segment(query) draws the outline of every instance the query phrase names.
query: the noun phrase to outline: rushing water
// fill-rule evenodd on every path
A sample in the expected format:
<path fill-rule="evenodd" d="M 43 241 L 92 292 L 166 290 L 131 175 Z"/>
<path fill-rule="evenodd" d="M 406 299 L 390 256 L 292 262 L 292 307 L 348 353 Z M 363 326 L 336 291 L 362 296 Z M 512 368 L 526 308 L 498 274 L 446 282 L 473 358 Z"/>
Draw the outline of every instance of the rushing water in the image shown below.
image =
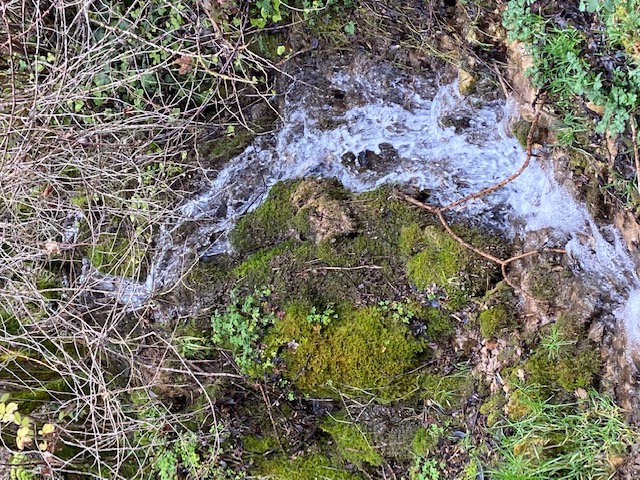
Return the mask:
<path fill-rule="evenodd" d="M 308 176 L 336 177 L 347 187 L 355 191 L 365 191 L 389 182 L 407 184 L 430 191 L 430 202 L 446 203 L 494 184 L 516 171 L 526 156 L 516 140 L 507 134 L 507 123 L 514 109 L 510 102 L 471 99 L 460 96 L 455 85 L 438 86 L 434 78 L 405 78 L 386 65 L 359 65 L 353 66 L 327 75 L 320 89 L 301 81 L 295 84 L 287 95 L 283 126 L 276 134 L 261 137 L 215 175 L 209 189 L 178 208 L 175 217 L 164 225 L 158 240 L 159 250 L 146 282 L 138 283 L 98 275 L 102 290 L 116 292 L 119 301 L 136 308 L 144 304 L 153 293 L 171 289 L 195 258 L 215 255 L 229 249 L 226 234 L 240 216 L 259 205 L 271 185 L 285 179 Z M 572 267 L 588 287 L 602 291 L 616 316 L 625 322 L 630 345 L 640 342 L 640 290 L 634 264 L 614 227 L 597 225 L 585 208 L 557 183 L 549 166 L 543 167 L 534 157 L 528 168 L 514 181 L 492 194 L 464 205 L 459 213 L 511 236 L 523 238 L 533 232 L 545 230 L 547 239 L 543 247 L 565 248 L 570 255 Z"/>

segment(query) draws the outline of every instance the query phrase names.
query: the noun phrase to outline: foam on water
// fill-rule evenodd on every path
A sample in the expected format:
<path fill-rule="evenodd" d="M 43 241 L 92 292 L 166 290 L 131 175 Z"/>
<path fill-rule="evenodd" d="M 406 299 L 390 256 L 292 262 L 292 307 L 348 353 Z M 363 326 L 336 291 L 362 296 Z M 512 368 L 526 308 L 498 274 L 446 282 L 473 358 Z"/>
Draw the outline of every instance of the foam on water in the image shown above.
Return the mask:
<path fill-rule="evenodd" d="M 296 88 L 297 101 L 288 103 L 284 125 L 276 135 L 262 137 L 226 165 L 215 177 L 209 189 L 179 208 L 174 219 L 164 225 L 158 241 L 160 248 L 148 279 L 135 295 L 123 295 L 124 299 L 146 301 L 138 292 L 170 290 L 197 255 L 210 256 L 229 250 L 226 234 L 242 214 L 257 207 L 266 196 L 269 187 L 281 180 L 307 176 L 336 177 L 350 190 L 365 191 L 389 182 L 408 184 L 430 192 L 430 201 L 443 204 L 492 185 L 509 176 L 522 165 L 525 155 L 517 141 L 506 134 L 505 126 L 514 106 L 494 102 L 478 107 L 459 95 L 455 85 L 442 86 L 434 93 L 430 88 L 415 89 L 380 75 L 370 78 L 339 73 L 333 77 L 333 85 L 347 96 L 360 99 L 353 107 L 341 109 L 312 102 L 314 89 Z M 634 344 L 640 342 L 640 290 L 634 262 L 627 252 L 618 232 L 611 227 L 597 225 L 585 208 L 555 181 L 549 167 L 532 158 L 530 165 L 517 179 L 492 194 L 464 205 L 462 212 L 513 237 L 523 237 L 532 232 L 548 230 L 548 243 L 540 246 L 566 248 L 572 259 L 574 271 L 616 303 L 611 308 L 626 323 L 629 340 Z M 371 166 L 358 160 L 368 151 L 381 156 L 384 148 L 396 150 L 394 161 L 379 161 Z"/>

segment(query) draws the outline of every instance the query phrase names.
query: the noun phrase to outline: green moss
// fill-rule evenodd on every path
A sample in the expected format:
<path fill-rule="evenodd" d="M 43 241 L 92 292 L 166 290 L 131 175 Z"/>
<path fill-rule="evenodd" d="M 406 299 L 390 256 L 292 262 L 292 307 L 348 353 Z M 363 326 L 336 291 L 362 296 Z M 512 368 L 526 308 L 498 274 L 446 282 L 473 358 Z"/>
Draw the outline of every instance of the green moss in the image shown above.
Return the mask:
<path fill-rule="evenodd" d="M 357 424 L 343 417 L 330 417 L 321 424 L 321 429 L 330 434 L 336 446 L 338 453 L 343 457 L 345 461 L 362 469 L 364 463 L 374 466 L 381 466 L 384 460 L 382 456 L 372 445 L 370 439 Z"/>
<path fill-rule="evenodd" d="M 582 351 L 575 351 L 572 355 L 558 359 L 550 357 L 544 348 L 538 348 L 526 364 L 526 370 L 530 376 L 530 381 L 547 387 L 556 390 L 562 389 L 568 392 L 573 392 L 578 388 L 588 388 L 592 386 L 601 367 L 601 363 L 598 350 L 594 348 Z"/>
<path fill-rule="evenodd" d="M 300 182 L 281 182 L 272 187 L 265 202 L 254 211 L 243 216 L 229 235 L 233 247 L 240 253 L 249 253 L 275 244 L 285 239 L 291 234 L 292 220 L 296 212 L 290 201 L 291 194 Z"/>
<path fill-rule="evenodd" d="M 424 344 L 413 336 L 404 324 L 392 320 L 389 315 L 376 306 L 352 309 L 344 307 L 338 309 L 338 317 L 326 328 L 310 324 L 307 320 L 309 309 L 299 305 L 293 305 L 288 308 L 284 317 L 276 323 L 267 341 L 273 347 L 296 344 L 295 348 L 287 348 L 281 353 L 287 364 L 286 377 L 304 392 L 336 396 L 334 387 L 340 390 L 355 388 L 354 394 L 361 394 L 362 390 L 378 394 L 380 401 L 388 401 L 402 394 L 408 387 L 402 377 L 417 366 L 425 350 Z"/>
<path fill-rule="evenodd" d="M 274 247 L 270 247 L 260 250 L 251 256 L 234 269 L 234 276 L 239 279 L 245 279 L 247 283 L 257 288 L 260 285 L 267 285 L 271 276 L 270 261 L 275 257 L 281 254 L 291 248 L 291 242 L 285 242 Z"/>
<path fill-rule="evenodd" d="M 530 280 L 529 291 L 532 295 L 538 299 L 553 303 L 557 297 L 557 292 L 560 290 L 558 285 L 563 285 L 572 274 L 568 270 L 558 269 L 556 264 L 552 263 L 541 258 L 537 258 L 535 264 L 529 271 L 531 276 Z"/>
<path fill-rule="evenodd" d="M 402 227 L 400 232 L 398 245 L 401 253 L 406 256 L 414 255 L 426 247 L 424 240 L 424 229 L 419 223 L 414 222 L 410 224 Z"/>
<path fill-rule="evenodd" d="M 496 267 L 468 250 L 442 229 L 432 226 L 425 228 L 419 236 L 416 226 L 410 226 L 402 230 L 400 245 L 404 252 L 408 253 L 420 248 L 421 251 L 409 259 L 407 266 L 408 278 L 420 289 L 426 289 L 434 285 L 445 290 L 448 296 L 446 304 L 451 310 L 456 310 L 462 307 L 473 297 L 483 292 L 488 280 L 496 276 Z M 497 239 L 483 235 L 472 229 L 459 229 L 471 243 L 484 249 L 502 247 L 502 243 Z"/>
<path fill-rule="evenodd" d="M 556 322 L 546 326 L 540 333 L 540 342 L 527 362 L 525 368 L 530 377 L 530 382 L 539 384 L 554 392 L 563 390 L 572 394 L 576 388 L 588 388 L 593 386 L 602 364 L 597 346 L 587 336 L 588 326 L 573 315 L 564 314 L 559 316 Z"/>
<path fill-rule="evenodd" d="M 251 142 L 256 134 L 246 129 L 237 129 L 234 135 L 230 136 L 223 136 L 200 146 L 201 155 L 205 158 L 209 158 L 213 160 L 227 160 L 241 153 Z"/>
<path fill-rule="evenodd" d="M 428 429 L 422 426 L 416 431 L 411 443 L 413 454 L 420 457 L 425 457 L 430 453 L 434 453 L 440 440 L 444 434 L 444 429 L 432 423 Z"/>
<path fill-rule="evenodd" d="M 426 328 L 425 333 L 430 340 L 441 340 L 450 336 L 454 330 L 454 324 L 449 314 L 437 308 L 427 308 L 423 318 L 426 322 Z"/>
<path fill-rule="evenodd" d="M 518 141 L 522 147 L 522 148 L 526 149 L 527 145 L 527 139 L 529 132 L 531 128 L 531 123 L 523 120 L 519 120 L 514 124 L 512 128 L 512 132 L 514 136 Z"/>
<path fill-rule="evenodd" d="M 508 308 L 502 304 L 498 304 L 487 309 L 481 312 L 479 316 L 480 331 L 484 338 L 489 338 L 493 337 L 510 324 L 512 315 Z"/>
<path fill-rule="evenodd" d="M 276 439 L 272 437 L 263 437 L 255 435 L 250 435 L 243 437 L 242 442 L 245 451 L 256 454 L 265 454 L 266 452 L 278 449 L 279 447 L 278 443 Z"/>
<path fill-rule="evenodd" d="M 59 299 L 62 286 L 60 276 L 47 269 L 41 269 L 36 276 L 36 286 L 45 298 L 50 299 Z"/>
<path fill-rule="evenodd" d="M 263 476 L 276 480 L 324 480 L 328 479 L 337 480 L 359 480 L 363 478 L 358 475 L 347 472 L 324 455 L 317 453 L 311 453 L 300 456 L 294 458 L 282 457 L 271 458 L 258 463 L 258 473 Z"/>
<path fill-rule="evenodd" d="M 285 40 L 282 34 L 258 30 L 256 33 L 248 36 L 249 50 L 257 54 L 261 57 L 266 58 L 272 61 L 276 62 L 282 59 L 282 56 L 278 55 L 277 51 L 278 47 L 284 44 Z"/>
<path fill-rule="evenodd" d="M 504 405 L 505 405 L 506 401 L 503 395 L 499 393 L 496 393 L 483 402 L 479 410 L 482 415 L 486 415 L 486 425 L 491 428 L 500 418 L 502 414 Z"/>
<path fill-rule="evenodd" d="M 19 404 L 19 411 L 23 414 L 27 414 L 40 407 L 47 402 L 53 399 L 60 400 L 68 397 L 67 393 L 71 390 L 65 379 L 58 378 L 47 382 L 41 387 L 28 390 L 23 390 L 11 393 L 11 400 Z"/>
<path fill-rule="evenodd" d="M 423 231 L 422 238 L 426 245 L 424 250 L 412 257 L 408 264 L 408 275 L 418 288 L 424 289 L 433 284 L 443 287 L 448 284 L 461 282 L 459 275 L 465 268 L 467 264 L 464 248 L 454 239 L 449 235 L 435 227 L 428 227 Z"/>
<path fill-rule="evenodd" d="M 90 247 L 87 256 L 92 265 L 103 273 L 122 276 L 135 277 L 141 275 L 141 268 L 146 255 L 146 248 L 143 243 L 135 242 L 131 242 L 126 238 L 118 234 L 112 234 L 102 233 L 95 244 Z"/>

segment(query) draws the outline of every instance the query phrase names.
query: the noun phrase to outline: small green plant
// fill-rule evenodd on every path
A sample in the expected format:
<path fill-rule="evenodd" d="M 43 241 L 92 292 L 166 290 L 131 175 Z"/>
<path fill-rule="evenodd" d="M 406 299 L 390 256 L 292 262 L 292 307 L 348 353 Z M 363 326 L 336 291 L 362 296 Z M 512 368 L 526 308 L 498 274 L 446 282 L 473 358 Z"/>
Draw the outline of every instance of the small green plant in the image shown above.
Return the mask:
<path fill-rule="evenodd" d="M 0 424 L 13 425 L 17 428 L 15 441 L 18 450 L 23 450 L 32 444 L 35 437 L 35 426 L 30 417 L 20 414 L 18 404 L 14 402 L 7 403 L 10 398 L 10 394 L 6 393 L 0 397 Z M 48 450 L 49 445 L 48 439 L 54 434 L 56 429 L 55 425 L 46 422 L 38 432 L 38 436 L 42 440 L 37 446 L 42 451 Z"/>
<path fill-rule="evenodd" d="M 542 339 L 542 346 L 546 349 L 549 360 L 557 360 L 561 358 L 564 349 L 565 349 L 576 344 L 576 340 L 566 340 L 561 330 L 557 324 L 552 324 L 549 331 Z"/>
<path fill-rule="evenodd" d="M 265 328 L 272 324 L 275 319 L 274 313 L 263 308 L 266 300 L 271 294 L 270 289 L 265 289 L 248 296 L 242 301 L 233 296 L 225 311 L 221 312 L 216 310 L 212 318 L 212 341 L 216 344 L 232 351 L 238 368 L 245 374 L 251 374 L 260 360 L 260 352 L 257 343 L 264 333 Z"/>
<path fill-rule="evenodd" d="M 390 312 L 391 316 L 393 320 L 401 322 L 405 324 L 409 324 L 412 319 L 416 318 L 416 313 L 414 309 L 411 305 L 400 302 L 395 301 L 391 302 L 387 300 L 381 301 L 378 304 L 382 311 L 386 312 Z"/>
<path fill-rule="evenodd" d="M 438 468 L 438 462 L 434 459 L 421 457 L 417 457 L 410 471 L 410 480 L 438 480 L 441 478 L 440 471 Z"/>
<path fill-rule="evenodd" d="M 329 325 L 332 321 L 338 318 L 337 314 L 333 307 L 334 306 L 328 306 L 323 312 L 318 312 L 315 306 L 313 306 L 310 311 L 306 318 L 307 322 L 314 325 L 319 325 L 325 327 Z"/>
<path fill-rule="evenodd" d="M 571 24 L 558 23 L 552 15 L 534 9 L 539 4 L 533 0 L 511 0 L 503 16 L 503 24 L 508 31 L 510 39 L 523 42 L 533 61 L 533 65 L 527 73 L 531 76 L 534 86 L 548 93 L 551 100 L 565 114 L 575 110 L 575 98 L 581 97 L 595 105 L 602 107 L 604 112 L 597 129 L 600 133 L 608 131 L 614 134 L 623 132 L 628 124 L 631 115 L 635 115 L 640 107 L 640 58 L 637 50 L 638 40 L 637 22 L 640 17 L 640 0 L 609 0 L 605 2 L 581 1 L 581 8 L 597 15 L 598 20 L 605 25 L 602 41 L 590 42 L 586 34 Z M 599 58 L 616 58 L 615 62 L 607 67 Z M 590 58 L 585 54 L 591 51 Z"/>
<path fill-rule="evenodd" d="M 156 457 L 152 467 L 154 472 L 160 480 L 177 480 L 181 478 L 207 480 L 238 479 L 245 477 L 218 466 L 216 460 L 218 456 L 214 447 L 206 447 L 203 453 L 203 448 L 195 432 L 187 432 L 178 435 L 177 441 L 165 442 L 164 449 Z"/>

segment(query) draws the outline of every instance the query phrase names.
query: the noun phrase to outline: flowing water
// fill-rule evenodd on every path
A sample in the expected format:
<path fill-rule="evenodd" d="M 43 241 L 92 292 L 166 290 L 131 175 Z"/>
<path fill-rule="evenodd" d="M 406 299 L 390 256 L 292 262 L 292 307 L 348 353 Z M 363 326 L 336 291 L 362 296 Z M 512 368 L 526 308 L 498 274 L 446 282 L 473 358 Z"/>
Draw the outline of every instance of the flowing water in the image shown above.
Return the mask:
<path fill-rule="evenodd" d="M 312 78 L 299 78 L 288 91 L 282 128 L 276 133 L 261 137 L 218 172 L 211 173 L 212 182 L 207 190 L 178 208 L 174 217 L 164 225 L 158 239 L 158 252 L 146 282 L 123 281 L 93 272 L 103 289 L 134 309 L 144 304 L 154 293 L 171 289 L 197 257 L 213 256 L 229 249 L 226 234 L 241 215 L 258 206 L 272 185 L 281 180 L 307 176 L 336 177 L 349 189 L 362 192 L 390 182 L 410 185 L 429 192 L 431 203 L 446 203 L 494 184 L 515 172 L 523 163 L 525 154 L 518 142 L 507 133 L 507 125 L 516 107 L 507 101 L 460 97 L 455 84 L 439 86 L 436 78 L 408 78 L 389 66 L 356 61 L 349 66 Z M 541 164 L 534 156 L 529 166 L 517 179 L 490 195 L 462 206 L 457 214 L 472 218 L 475 222 L 500 231 L 512 238 L 524 238 L 536 232 L 545 231 L 545 242 L 535 247 L 565 248 L 570 256 L 571 269 L 589 289 L 597 291 L 611 312 L 626 325 L 629 346 L 640 342 L 640 286 L 635 265 L 616 230 L 609 225 L 598 225 L 585 208 L 555 181 L 550 166 Z"/>

